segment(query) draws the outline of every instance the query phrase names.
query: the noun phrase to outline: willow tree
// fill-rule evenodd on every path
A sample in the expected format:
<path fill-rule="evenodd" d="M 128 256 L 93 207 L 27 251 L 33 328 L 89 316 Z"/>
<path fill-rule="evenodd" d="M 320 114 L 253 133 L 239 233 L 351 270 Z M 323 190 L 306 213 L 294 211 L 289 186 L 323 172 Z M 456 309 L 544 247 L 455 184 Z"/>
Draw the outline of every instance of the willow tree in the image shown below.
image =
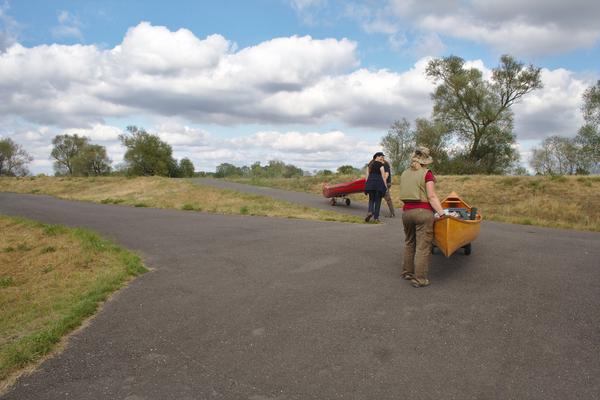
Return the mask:
<path fill-rule="evenodd" d="M 0 176 L 26 176 L 29 172 L 26 165 L 34 159 L 19 145 L 9 138 L 7 138 L 0 140 Z"/>
<path fill-rule="evenodd" d="M 484 80 L 482 71 L 475 68 L 466 68 L 464 59 L 454 56 L 431 60 L 426 68 L 426 75 L 438 85 L 432 95 L 434 103 L 433 118 L 448 128 L 462 146 L 455 156 L 455 160 L 462 161 L 460 172 L 499 173 L 506 171 L 518 158 L 518 154 L 514 148 L 516 138 L 513 132 L 513 114 L 510 108 L 524 96 L 534 90 L 542 87 L 540 69 L 531 65 L 527 66 L 508 55 L 503 55 L 500 60 L 500 65 L 492 71 L 491 80 Z"/>
<path fill-rule="evenodd" d="M 404 118 L 401 121 L 397 120 L 393 122 L 386 135 L 382 138 L 380 143 L 386 155 L 386 158 L 390 161 L 393 173 L 398 174 L 402 172 L 409 164 L 411 154 L 415 147 L 415 132 L 411 129 L 410 122 Z"/>
<path fill-rule="evenodd" d="M 577 135 L 576 140 L 582 149 L 582 156 L 584 160 L 587 172 L 600 173 L 600 80 L 595 85 L 588 88 L 584 93 L 582 110 L 585 123 L 580 129 Z"/>
<path fill-rule="evenodd" d="M 51 156 L 54 160 L 54 170 L 57 175 L 69 175 L 71 176 L 75 174 L 75 160 L 83 148 L 89 144 L 89 138 L 75 134 L 72 135 L 66 134 L 55 136 L 52 142 L 53 147 L 51 152 Z"/>

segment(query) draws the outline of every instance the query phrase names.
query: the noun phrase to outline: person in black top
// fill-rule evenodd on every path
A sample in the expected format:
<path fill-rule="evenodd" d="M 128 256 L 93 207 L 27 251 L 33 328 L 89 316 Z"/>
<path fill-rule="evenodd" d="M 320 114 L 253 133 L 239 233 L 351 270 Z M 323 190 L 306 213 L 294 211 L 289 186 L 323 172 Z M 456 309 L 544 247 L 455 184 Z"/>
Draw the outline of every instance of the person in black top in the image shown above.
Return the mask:
<path fill-rule="evenodd" d="M 383 160 L 386 177 L 387 190 L 384 196 L 384 198 L 388 206 L 390 213 L 389 217 L 395 217 L 395 212 L 392 199 L 391 198 L 391 193 L 390 188 L 392 184 L 391 169 L 390 163 L 384 158 L 384 160 Z"/>
<path fill-rule="evenodd" d="M 375 222 L 379 222 L 379 217 L 381 201 L 387 190 L 387 184 L 385 179 L 384 156 L 383 152 L 378 152 L 373 155 L 372 161 L 367 165 L 367 173 L 365 187 L 365 194 L 368 194 L 369 198 L 369 204 L 368 213 L 365 218 L 365 222 L 369 222 L 372 217 Z"/>

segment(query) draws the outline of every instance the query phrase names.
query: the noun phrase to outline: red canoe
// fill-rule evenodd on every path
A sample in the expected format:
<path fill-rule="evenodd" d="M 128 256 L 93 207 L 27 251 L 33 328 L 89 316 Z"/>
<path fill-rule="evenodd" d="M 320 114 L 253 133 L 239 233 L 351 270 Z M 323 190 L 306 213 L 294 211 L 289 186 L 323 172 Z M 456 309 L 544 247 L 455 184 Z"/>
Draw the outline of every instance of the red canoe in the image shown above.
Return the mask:
<path fill-rule="evenodd" d="M 327 198 L 331 198 L 331 204 L 334 205 L 336 204 L 335 197 L 343 198 L 350 194 L 355 193 L 360 193 L 364 192 L 366 179 L 362 178 L 351 182 L 336 184 L 332 185 L 324 184 L 323 189 L 323 196 Z M 350 205 L 350 199 L 345 199 L 347 205 Z"/>

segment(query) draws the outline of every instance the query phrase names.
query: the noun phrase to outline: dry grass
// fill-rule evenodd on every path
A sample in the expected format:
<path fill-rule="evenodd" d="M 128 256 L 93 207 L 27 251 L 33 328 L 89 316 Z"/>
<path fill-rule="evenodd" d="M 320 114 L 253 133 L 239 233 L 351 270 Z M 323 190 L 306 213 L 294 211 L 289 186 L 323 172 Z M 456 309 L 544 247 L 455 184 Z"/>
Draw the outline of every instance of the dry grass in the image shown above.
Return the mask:
<path fill-rule="evenodd" d="M 600 176 L 562 176 L 556 177 L 534 176 L 523 177 L 509 176 L 437 176 L 436 191 L 441 199 L 452 191 L 456 192 L 469 204 L 480 209 L 485 219 L 512 223 L 591 231 L 600 231 Z M 331 176 L 326 179 L 317 177 L 308 177 L 288 179 L 254 179 L 244 178 L 234 179 L 238 182 L 321 194 L 323 182 L 339 183 L 356 179 L 360 176 Z M 398 207 L 402 204 L 398 196 L 398 185 L 396 180 L 391 190 L 393 201 Z M 353 201 L 365 201 L 365 197 L 361 194 L 354 196 Z"/>
<path fill-rule="evenodd" d="M 46 194 L 65 199 L 90 201 L 108 204 L 121 204 L 140 207 L 166 208 L 227 214 L 236 214 L 332 221 L 360 223 L 361 219 L 357 217 L 311 208 L 276 200 L 266 196 L 255 195 L 197 185 L 185 180 L 151 177 L 126 178 L 120 177 L 79 178 L 30 177 L 28 178 L 0 178 L 0 191 L 10 192 Z"/>
<path fill-rule="evenodd" d="M 132 277 L 146 271 L 138 257 L 89 231 L 81 229 L 70 229 L 55 225 L 45 225 L 19 218 L 0 216 L 0 304 L 0 381 L 8 381 L 11 374 L 38 360 L 53 349 L 63 336 L 76 328 L 88 317 L 94 313 L 100 303 Z"/>

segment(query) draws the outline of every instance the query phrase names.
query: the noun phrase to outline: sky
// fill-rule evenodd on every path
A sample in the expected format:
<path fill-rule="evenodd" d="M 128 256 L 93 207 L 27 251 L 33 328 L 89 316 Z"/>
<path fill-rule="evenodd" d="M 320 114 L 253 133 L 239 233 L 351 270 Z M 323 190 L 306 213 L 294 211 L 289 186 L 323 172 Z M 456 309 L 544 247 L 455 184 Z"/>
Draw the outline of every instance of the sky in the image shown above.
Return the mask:
<path fill-rule="evenodd" d="M 574 136 L 583 122 L 580 109 L 584 90 L 600 79 L 600 2 L 585 0 L 429 0 L 368 0 L 360 1 L 322 0 L 172 1 L 139 0 L 0 0 L 0 138 L 11 138 L 35 158 L 29 165 L 30 172 L 52 174 L 51 140 L 60 133 L 86 135 L 93 143 L 105 146 L 114 166 L 122 163 L 125 150 L 118 138 L 130 124 L 140 127 L 169 143 L 177 160 L 187 156 L 199 171 L 214 171 L 216 166 L 225 162 L 240 166 L 277 159 L 311 172 L 347 165 L 360 167 L 368 161 L 395 120 L 431 117 L 431 94 L 435 86 L 423 73 L 430 59 L 456 54 L 489 76 L 503 54 L 510 54 L 521 62 L 542 68 L 543 89 L 532 92 L 513 107 L 517 144 L 523 166 L 527 167 L 530 151 L 549 135 Z"/>

